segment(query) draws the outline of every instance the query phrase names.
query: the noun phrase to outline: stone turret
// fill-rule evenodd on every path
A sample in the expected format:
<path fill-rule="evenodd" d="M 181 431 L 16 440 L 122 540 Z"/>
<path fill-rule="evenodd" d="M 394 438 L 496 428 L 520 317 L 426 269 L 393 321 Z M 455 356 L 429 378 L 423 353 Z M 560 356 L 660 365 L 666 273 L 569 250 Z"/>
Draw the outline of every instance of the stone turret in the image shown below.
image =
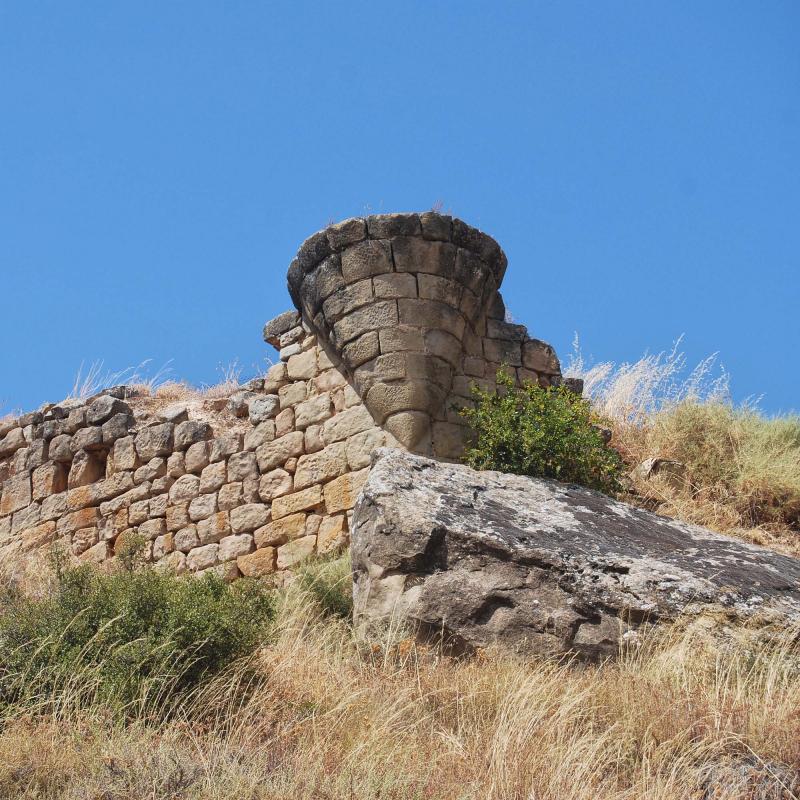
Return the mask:
<path fill-rule="evenodd" d="M 501 364 L 513 370 L 518 381 L 533 380 L 548 385 L 561 379 L 559 362 L 550 346 L 529 337 L 524 326 L 505 323 L 505 307 L 498 291 L 507 266 L 506 256 L 493 238 L 457 219 L 431 212 L 419 214 L 389 214 L 347 219 L 310 236 L 301 246 L 288 271 L 289 292 L 304 322 L 362 399 L 377 424 L 409 450 L 449 459 L 459 455 L 464 439 L 461 419 L 453 413 L 453 405 L 469 397 L 468 383 L 490 381 Z"/>

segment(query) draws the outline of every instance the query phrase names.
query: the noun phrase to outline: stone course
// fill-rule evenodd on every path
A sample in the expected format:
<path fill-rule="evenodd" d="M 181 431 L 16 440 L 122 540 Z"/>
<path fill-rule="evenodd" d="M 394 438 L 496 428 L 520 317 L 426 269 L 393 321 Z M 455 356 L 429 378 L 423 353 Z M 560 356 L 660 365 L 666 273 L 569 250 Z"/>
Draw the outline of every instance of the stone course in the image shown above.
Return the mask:
<path fill-rule="evenodd" d="M 182 574 L 214 570 L 227 579 L 243 575 L 283 581 L 297 563 L 313 552 L 327 553 L 348 545 L 352 508 L 368 475 L 371 453 L 380 446 L 398 447 L 443 460 L 459 459 L 467 432 L 457 408 L 470 402 L 471 384 L 494 387 L 494 374 L 504 364 L 520 383 L 529 379 L 547 387 L 562 381 L 558 359 L 550 345 L 528 336 L 525 326 L 508 323 L 499 289 L 507 258 L 493 239 L 459 220 L 430 212 L 421 214 L 392 214 L 345 220 L 313 235 L 301 247 L 288 272 L 289 291 L 298 310 L 285 312 L 266 324 L 263 338 L 278 351 L 278 364 L 228 397 L 143 408 L 129 387 L 115 387 L 85 401 L 71 400 L 0 422 L 0 560 L 6 563 L 27 552 L 57 543 L 79 560 L 97 562 L 113 559 L 127 536 L 137 533 L 145 542 L 145 559 Z"/>

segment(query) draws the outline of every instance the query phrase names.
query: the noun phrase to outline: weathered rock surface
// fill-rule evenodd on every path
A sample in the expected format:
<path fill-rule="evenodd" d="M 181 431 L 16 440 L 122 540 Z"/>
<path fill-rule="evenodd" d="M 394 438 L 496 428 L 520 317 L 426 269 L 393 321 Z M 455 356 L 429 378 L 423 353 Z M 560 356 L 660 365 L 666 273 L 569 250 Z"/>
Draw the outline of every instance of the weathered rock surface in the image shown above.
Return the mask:
<path fill-rule="evenodd" d="M 493 472 L 477 472 L 464 466 L 442 463 L 401 451 L 382 448 L 373 454 L 373 465 L 354 512 L 352 534 L 355 612 L 358 623 L 385 619 L 395 613 L 418 626 L 422 635 L 443 635 L 451 644 L 465 650 L 499 644 L 525 655 L 575 652 L 584 657 L 595 658 L 616 654 L 620 643 L 644 623 L 657 624 L 688 614 L 709 613 L 761 625 L 800 623 L 800 561 L 695 526 L 656 516 L 581 487 Z"/>

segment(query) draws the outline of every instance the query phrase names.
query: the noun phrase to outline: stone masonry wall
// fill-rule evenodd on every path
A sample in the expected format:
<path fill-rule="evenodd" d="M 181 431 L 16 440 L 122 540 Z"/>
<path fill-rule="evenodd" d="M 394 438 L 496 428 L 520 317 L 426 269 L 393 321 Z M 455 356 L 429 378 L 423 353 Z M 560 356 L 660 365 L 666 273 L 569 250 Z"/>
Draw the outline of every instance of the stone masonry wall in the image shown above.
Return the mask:
<path fill-rule="evenodd" d="M 230 580 L 242 575 L 284 580 L 294 565 L 311 554 L 331 552 L 349 543 L 349 516 L 368 473 L 371 452 L 382 445 L 396 446 L 450 460 L 460 457 L 467 433 L 457 408 L 468 401 L 471 383 L 494 387 L 494 374 L 503 365 L 520 382 L 531 380 L 547 386 L 561 381 L 559 362 L 550 346 L 528 336 L 525 327 L 508 323 L 499 289 L 507 261 L 493 239 L 455 219 L 429 213 L 376 216 L 347 220 L 315 234 L 303 244 L 289 269 L 289 288 L 298 310 L 286 312 L 265 325 L 264 339 L 279 350 L 279 360 L 266 375 L 225 398 L 192 397 L 171 405 L 118 386 L 84 402 L 69 401 L 0 422 L 0 564 L 8 565 L 55 542 L 78 560 L 101 563 L 112 560 L 132 533 L 145 540 L 145 559 L 180 573 L 214 570 Z"/>

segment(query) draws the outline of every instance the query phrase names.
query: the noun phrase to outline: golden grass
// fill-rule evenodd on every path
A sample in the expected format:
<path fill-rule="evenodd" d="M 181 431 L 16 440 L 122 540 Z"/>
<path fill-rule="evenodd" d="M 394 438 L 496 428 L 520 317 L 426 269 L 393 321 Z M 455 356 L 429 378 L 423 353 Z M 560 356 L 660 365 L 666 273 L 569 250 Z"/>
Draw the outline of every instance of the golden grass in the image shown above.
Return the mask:
<path fill-rule="evenodd" d="M 364 642 L 346 622 L 322 617 L 311 597 L 296 586 L 283 593 L 274 640 L 249 667 L 231 671 L 209 683 L 176 720 L 157 724 L 113 722 L 100 708 L 81 709 L 64 701 L 58 714 L 8 713 L 0 735 L 0 797 L 57 800 L 171 800 L 386 799 L 435 798 L 445 800 L 601 800 L 796 797 L 788 788 L 800 769 L 800 654 L 791 642 L 754 653 L 744 641 L 719 648 L 677 632 L 625 655 L 619 662 L 590 667 L 542 660 L 523 665 L 493 652 L 465 661 L 449 660 L 397 637 L 380 642 Z M 753 785 L 773 785 L 773 794 L 754 794 Z"/>

